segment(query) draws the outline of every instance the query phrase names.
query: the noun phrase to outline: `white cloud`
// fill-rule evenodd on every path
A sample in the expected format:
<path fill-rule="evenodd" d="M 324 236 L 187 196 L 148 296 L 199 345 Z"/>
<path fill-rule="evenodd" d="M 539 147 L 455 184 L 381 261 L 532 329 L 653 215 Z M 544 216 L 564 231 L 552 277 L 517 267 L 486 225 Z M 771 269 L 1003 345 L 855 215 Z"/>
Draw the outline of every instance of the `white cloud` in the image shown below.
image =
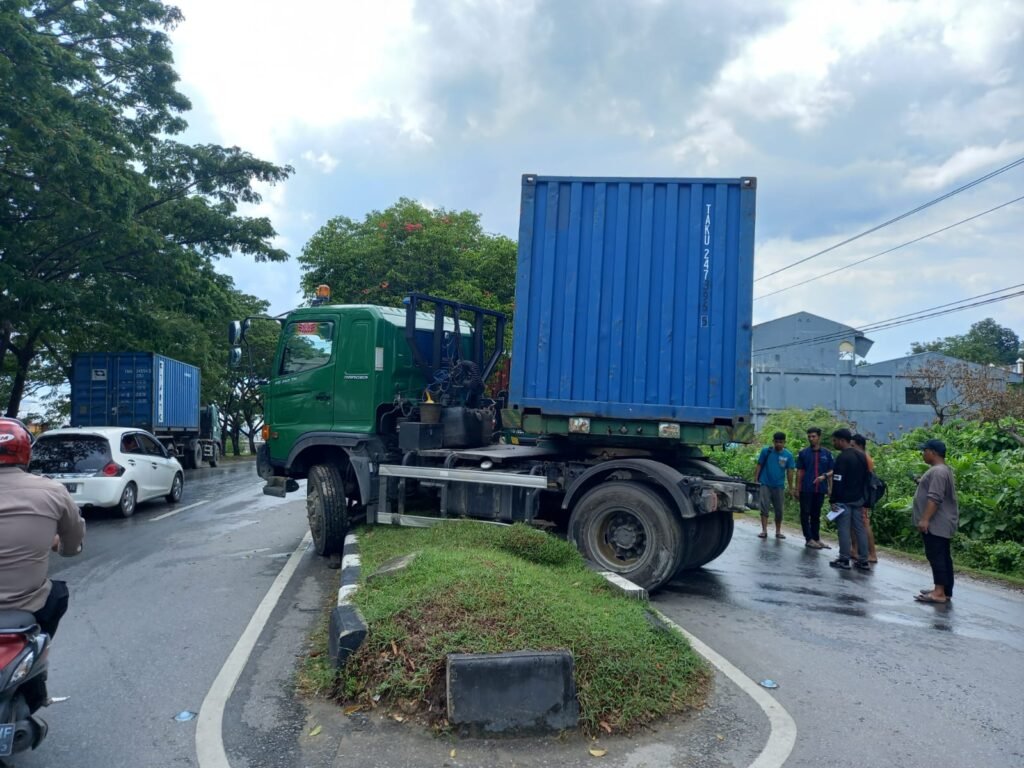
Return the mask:
<path fill-rule="evenodd" d="M 328 151 L 323 151 L 318 155 L 311 150 L 308 150 L 302 153 L 302 158 L 325 174 L 329 174 L 333 172 L 338 165 L 338 161 Z"/>
<path fill-rule="evenodd" d="M 1004 141 L 996 146 L 969 146 L 958 151 L 941 164 L 919 167 L 910 171 L 905 180 L 906 187 L 917 189 L 936 190 L 946 188 L 958 181 L 965 180 L 969 177 L 984 175 L 983 171 L 992 170 L 1024 155 L 1024 141 L 1012 142 Z"/>

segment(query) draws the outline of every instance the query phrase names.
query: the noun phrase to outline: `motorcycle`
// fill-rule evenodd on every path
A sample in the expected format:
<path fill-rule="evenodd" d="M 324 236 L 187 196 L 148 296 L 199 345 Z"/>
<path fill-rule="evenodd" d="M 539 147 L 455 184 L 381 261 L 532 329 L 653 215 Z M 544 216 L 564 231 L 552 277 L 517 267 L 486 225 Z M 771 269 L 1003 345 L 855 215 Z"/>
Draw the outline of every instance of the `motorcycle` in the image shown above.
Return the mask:
<path fill-rule="evenodd" d="M 32 613 L 18 610 L 0 610 L 0 760 L 13 754 L 38 747 L 45 737 L 48 729 L 47 723 L 35 714 L 42 707 L 50 703 L 46 686 L 49 650 L 51 640 L 49 635 L 41 631 Z"/>

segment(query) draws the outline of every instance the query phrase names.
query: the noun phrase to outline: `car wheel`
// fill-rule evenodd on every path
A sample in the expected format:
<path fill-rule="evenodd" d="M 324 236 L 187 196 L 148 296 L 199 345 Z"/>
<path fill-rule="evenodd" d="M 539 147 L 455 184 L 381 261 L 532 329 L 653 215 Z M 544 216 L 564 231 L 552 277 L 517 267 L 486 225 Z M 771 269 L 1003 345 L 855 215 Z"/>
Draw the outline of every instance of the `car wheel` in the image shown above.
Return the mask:
<path fill-rule="evenodd" d="M 117 509 L 124 518 L 130 518 L 134 513 L 137 506 L 137 488 L 133 482 L 129 482 L 125 487 L 122 493 Z"/>
<path fill-rule="evenodd" d="M 183 491 L 183 477 L 180 472 L 175 474 L 169 493 L 165 497 L 168 503 L 174 504 L 178 503 L 181 499 Z"/>

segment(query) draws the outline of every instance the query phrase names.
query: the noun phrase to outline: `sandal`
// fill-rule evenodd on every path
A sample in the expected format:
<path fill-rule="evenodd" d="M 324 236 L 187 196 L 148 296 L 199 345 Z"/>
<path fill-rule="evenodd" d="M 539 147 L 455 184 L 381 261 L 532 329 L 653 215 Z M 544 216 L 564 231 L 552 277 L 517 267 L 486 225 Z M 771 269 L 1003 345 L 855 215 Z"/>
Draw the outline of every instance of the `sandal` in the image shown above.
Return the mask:
<path fill-rule="evenodd" d="M 758 534 L 758 538 L 765 539 L 767 538 L 767 533 L 763 532 Z"/>
<path fill-rule="evenodd" d="M 921 594 L 920 593 L 914 596 L 914 598 L 917 602 L 932 604 L 946 604 L 949 599 L 938 599 L 929 594 Z"/>
<path fill-rule="evenodd" d="M 785 539 L 786 537 L 785 535 L 781 533 L 774 534 L 776 539 Z"/>

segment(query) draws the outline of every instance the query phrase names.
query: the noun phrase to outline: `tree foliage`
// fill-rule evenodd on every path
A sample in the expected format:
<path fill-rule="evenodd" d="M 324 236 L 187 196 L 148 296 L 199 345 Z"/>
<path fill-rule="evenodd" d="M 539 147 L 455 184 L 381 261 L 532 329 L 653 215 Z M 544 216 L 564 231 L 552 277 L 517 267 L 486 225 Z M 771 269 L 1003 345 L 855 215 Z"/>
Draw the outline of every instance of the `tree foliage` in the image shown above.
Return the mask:
<path fill-rule="evenodd" d="M 967 334 L 951 336 L 929 342 L 916 342 L 912 344 L 911 353 L 937 352 L 966 361 L 985 365 L 992 364 L 1006 366 L 1014 364 L 1023 351 L 1020 338 L 1014 331 L 998 324 L 995 320 L 989 318 L 973 324 Z"/>
<path fill-rule="evenodd" d="M 155 0 L 10 0 L 0 5 L 0 388 L 8 414 L 17 414 L 26 389 L 66 369 L 70 352 L 91 349 L 119 350 L 134 347 L 179 357 L 205 365 L 214 352 L 202 341 L 210 335 L 203 324 L 234 288 L 213 274 L 211 260 L 240 251 L 261 260 L 288 258 L 270 243 L 275 233 L 268 219 L 239 216 L 238 207 L 261 200 L 253 184 L 284 181 L 291 169 L 262 161 L 239 149 L 207 145 L 189 146 L 173 140 L 186 126 L 182 115 L 191 105 L 178 90 L 167 32 L 182 19 L 178 10 Z"/>
<path fill-rule="evenodd" d="M 302 288 L 311 297 L 319 283 L 332 287 L 332 300 L 341 303 L 366 303 L 399 307 L 404 297 L 414 290 L 512 314 L 514 298 L 517 244 L 507 237 L 486 234 L 481 227 L 478 215 L 469 211 L 458 212 L 427 208 L 412 200 L 403 198 L 386 210 L 369 212 L 361 222 L 342 216 L 330 219 L 306 244 L 299 259 L 303 267 Z"/>

